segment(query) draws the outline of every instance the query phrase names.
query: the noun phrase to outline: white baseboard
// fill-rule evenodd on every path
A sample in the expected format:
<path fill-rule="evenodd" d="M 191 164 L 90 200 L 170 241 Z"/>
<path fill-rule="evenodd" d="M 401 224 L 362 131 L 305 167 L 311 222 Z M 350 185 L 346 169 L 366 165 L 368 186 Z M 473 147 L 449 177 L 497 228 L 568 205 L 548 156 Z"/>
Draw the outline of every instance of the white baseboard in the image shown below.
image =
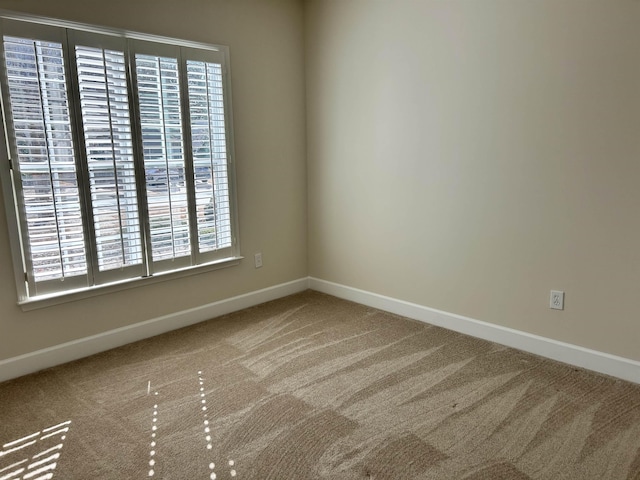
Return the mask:
<path fill-rule="evenodd" d="M 308 278 L 304 278 L 226 299 L 202 306 L 134 324 L 109 331 L 0 361 L 0 382 L 31 373 L 137 341 L 233 312 L 308 289 Z"/>
<path fill-rule="evenodd" d="M 308 288 L 375 308 L 532 353 L 558 361 L 640 384 L 640 362 L 543 337 L 377 294 L 312 277 L 308 277 L 252 292 L 191 309 L 153 319 L 0 361 L 0 382 L 31 373 L 190 325 L 302 291 Z"/>
<path fill-rule="evenodd" d="M 640 384 L 640 362 L 543 337 L 497 325 L 407 302 L 339 284 L 310 277 L 309 288 L 341 298 L 434 325 L 442 327 L 475 337 L 491 341 L 558 361 Z"/>

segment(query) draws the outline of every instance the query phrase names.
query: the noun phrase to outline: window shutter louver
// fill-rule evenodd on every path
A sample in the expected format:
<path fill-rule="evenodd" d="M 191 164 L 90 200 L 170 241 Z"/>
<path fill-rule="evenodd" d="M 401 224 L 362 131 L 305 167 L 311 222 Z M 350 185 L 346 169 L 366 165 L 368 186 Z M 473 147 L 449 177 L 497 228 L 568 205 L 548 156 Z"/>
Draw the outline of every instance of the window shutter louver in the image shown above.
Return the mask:
<path fill-rule="evenodd" d="M 135 59 L 137 81 L 140 123 L 146 183 L 151 248 L 153 261 L 171 260 L 191 255 L 190 229 L 187 192 L 185 178 L 185 164 L 182 125 L 180 90 L 177 59 L 141 54 L 136 54 Z"/>
<path fill-rule="evenodd" d="M 76 46 L 77 73 L 83 124 L 84 138 L 99 272 L 141 264 L 143 260 L 131 129 L 129 112 L 125 58 L 123 52 L 80 46 Z"/>
<path fill-rule="evenodd" d="M 199 247 L 201 253 L 228 247 L 232 245 L 230 205 L 228 184 L 226 135 L 224 109 L 222 73 L 222 66 L 215 63 L 192 61 L 186 61 L 188 83 L 192 145 L 194 170 L 196 207 Z"/>
<path fill-rule="evenodd" d="M 73 142 L 62 45 L 57 43 L 4 36 L 6 78 L 9 88 L 10 107 L 15 137 L 17 156 L 23 199 L 23 219 L 26 225 L 31 273 L 35 283 L 87 274 L 87 261 Z"/>

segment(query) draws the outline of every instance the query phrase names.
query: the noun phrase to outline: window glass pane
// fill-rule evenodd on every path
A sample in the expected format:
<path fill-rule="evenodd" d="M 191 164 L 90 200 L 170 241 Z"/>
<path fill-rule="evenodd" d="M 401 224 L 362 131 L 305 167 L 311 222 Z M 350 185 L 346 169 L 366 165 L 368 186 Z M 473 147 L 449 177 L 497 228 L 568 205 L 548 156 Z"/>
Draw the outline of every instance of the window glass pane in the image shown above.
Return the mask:
<path fill-rule="evenodd" d="M 140 223 L 139 220 L 133 150 L 129 111 L 125 59 L 123 52 L 80 46 L 76 46 L 76 59 L 90 190 L 99 270 L 104 271 L 143 263 Z"/>
<path fill-rule="evenodd" d="M 179 77 L 177 59 L 150 55 L 136 54 L 135 59 L 139 100 L 140 119 L 148 205 L 152 255 L 154 261 L 183 257 L 191 254 L 189 227 L 189 217 L 186 188 Z"/>
<path fill-rule="evenodd" d="M 25 246 L 29 253 L 35 282 L 87 274 L 87 262 L 73 143 L 62 47 L 59 43 L 48 42 L 4 36 L 5 61 L 10 103 L 24 203 L 24 219 L 27 230 L 28 242 Z"/>
<path fill-rule="evenodd" d="M 195 61 L 187 61 L 187 71 L 194 170 L 197 227 L 199 251 L 205 252 L 231 246 L 231 225 L 228 181 L 226 136 L 224 112 L 222 68 L 220 64 Z"/>

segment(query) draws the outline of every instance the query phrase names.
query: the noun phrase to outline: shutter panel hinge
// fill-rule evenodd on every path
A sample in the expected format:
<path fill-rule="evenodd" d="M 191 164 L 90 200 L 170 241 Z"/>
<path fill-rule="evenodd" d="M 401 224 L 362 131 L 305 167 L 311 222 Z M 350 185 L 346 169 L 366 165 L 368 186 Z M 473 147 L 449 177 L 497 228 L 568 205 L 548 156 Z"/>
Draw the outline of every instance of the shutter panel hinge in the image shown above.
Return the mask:
<path fill-rule="evenodd" d="M 12 172 L 13 170 L 13 162 L 11 158 L 8 158 L 9 168 Z"/>
<path fill-rule="evenodd" d="M 29 282 L 28 273 L 26 272 L 24 272 L 24 279 L 25 283 L 28 283 Z"/>

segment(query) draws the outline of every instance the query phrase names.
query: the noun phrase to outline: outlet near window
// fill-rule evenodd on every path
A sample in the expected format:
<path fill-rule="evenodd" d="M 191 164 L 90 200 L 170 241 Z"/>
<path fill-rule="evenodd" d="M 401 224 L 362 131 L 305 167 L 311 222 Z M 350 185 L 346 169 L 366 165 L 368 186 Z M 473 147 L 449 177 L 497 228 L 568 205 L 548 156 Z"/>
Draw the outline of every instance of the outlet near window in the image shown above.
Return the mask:
<path fill-rule="evenodd" d="M 564 292 L 562 291 L 556 291 L 552 290 L 550 294 L 550 308 L 552 309 L 563 310 L 564 308 Z"/>

